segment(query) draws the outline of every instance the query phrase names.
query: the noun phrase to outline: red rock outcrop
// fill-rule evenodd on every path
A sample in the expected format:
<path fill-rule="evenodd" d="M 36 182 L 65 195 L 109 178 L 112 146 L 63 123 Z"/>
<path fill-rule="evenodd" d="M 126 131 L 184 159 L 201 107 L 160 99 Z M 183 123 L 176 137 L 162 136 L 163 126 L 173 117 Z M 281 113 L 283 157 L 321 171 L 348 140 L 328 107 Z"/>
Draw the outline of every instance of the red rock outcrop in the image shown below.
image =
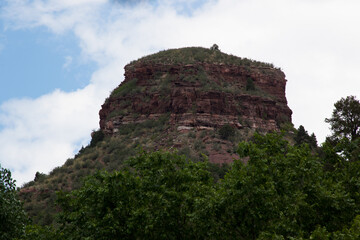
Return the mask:
<path fill-rule="evenodd" d="M 121 124 L 140 122 L 164 113 L 171 113 L 171 123 L 174 125 L 196 127 L 218 127 L 228 123 L 238 128 L 247 127 L 269 131 L 277 130 L 279 125 L 283 122 L 291 122 L 291 111 L 287 105 L 285 94 L 285 87 L 286 83 L 285 76 L 280 70 L 267 68 L 244 69 L 244 67 L 220 65 L 203 64 L 187 66 L 178 65 L 172 66 L 140 64 L 125 67 L 125 79 L 120 87 L 137 78 L 136 84 L 132 87 L 140 90 L 134 94 L 126 94 L 122 96 L 111 97 L 104 103 L 100 112 L 100 126 L 103 131 L 110 134 Z M 205 86 L 199 82 L 188 82 L 181 79 L 182 73 L 188 69 L 197 69 L 200 68 L 205 69 L 206 73 L 215 84 L 221 81 L 228 84 L 232 89 L 228 91 L 211 89 L 207 90 Z M 159 81 L 155 81 L 155 75 L 170 75 L 172 79 L 166 91 L 162 93 Z M 245 91 L 247 78 L 251 78 L 257 88 L 261 90 L 257 93 Z M 112 112 L 123 109 L 128 112 L 111 117 Z M 155 90 L 151 90 L 153 86 Z"/>
<path fill-rule="evenodd" d="M 189 131 L 193 129 L 217 129 L 227 124 L 239 129 L 248 129 L 257 130 L 262 132 L 277 131 L 282 123 L 291 122 L 291 111 L 287 104 L 285 93 L 286 82 L 285 75 L 281 70 L 267 66 L 245 66 L 220 63 L 198 62 L 190 64 L 184 64 L 154 63 L 140 60 L 125 67 L 125 79 L 104 103 L 100 112 L 100 127 L 104 133 L 110 135 L 116 133 L 118 128 L 130 123 L 140 123 L 150 119 L 156 119 L 165 114 L 169 115 L 169 125 L 178 131 Z M 219 162 L 215 158 L 213 162 Z"/>

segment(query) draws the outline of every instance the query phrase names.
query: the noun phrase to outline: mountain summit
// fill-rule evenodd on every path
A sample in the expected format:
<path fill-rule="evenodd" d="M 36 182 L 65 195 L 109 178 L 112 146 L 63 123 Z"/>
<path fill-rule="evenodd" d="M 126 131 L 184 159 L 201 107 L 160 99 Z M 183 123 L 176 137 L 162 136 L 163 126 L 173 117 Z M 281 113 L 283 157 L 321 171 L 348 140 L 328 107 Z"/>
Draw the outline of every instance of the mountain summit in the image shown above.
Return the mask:
<path fill-rule="evenodd" d="M 125 66 L 125 80 L 113 91 L 100 110 L 100 127 L 102 132 L 111 136 L 121 136 L 126 128 L 132 128 L 136 125 L 159 120 L 166 126 L 160 138 L 153 138 L 151 145 L 156 148 L 178 148 L 188 147 L 195 152 L 192 142 L 182 136 L 187 133 L 202 142 L 201 147 L 209 158 L 210 162 L 221 163 L 232 161 L 232 145 L 229 141 L 231 136 L 237 136 L 237 140 L 245 140 L 256 131 L 264 133 L 272 131 L 278 131 L 282 123 L 291 122 L 292 111 L 288 108 L 285 93 L 286 80 L 284 73 L 271 64 L 263 63 L 226 54 L 221 52 L 215 46 L 209 49 L 197 47 L 184 48 L 168 50 L 144 57 Z M 218 138 L 213 134 L 220 133 L 221 129 L 224 133 Z M 213 144 L 221 145 L 214 149 Z M 136 139 L 140 136 L 132 136 Z"/>

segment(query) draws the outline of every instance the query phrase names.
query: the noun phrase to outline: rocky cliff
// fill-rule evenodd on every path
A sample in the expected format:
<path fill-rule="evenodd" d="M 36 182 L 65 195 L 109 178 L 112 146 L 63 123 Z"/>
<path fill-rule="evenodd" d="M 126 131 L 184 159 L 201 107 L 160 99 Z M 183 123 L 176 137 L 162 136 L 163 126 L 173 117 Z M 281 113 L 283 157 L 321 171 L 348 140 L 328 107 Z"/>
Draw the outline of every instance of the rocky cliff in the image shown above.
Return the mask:
<path fill-rule="evenodd" d="M 217 157 L 226 146 L 231 145 L 226 137 L 220 137 L 213 134 L 212 141 L 217 138 L 220 145 L 220 151 L 214 151 L 209 145 L 205 136 L 212 134 L 198 133 L 202 131 L 209 131 L 218 132 L 223 126 L 230 126 L 236 134 L 245 138 L 255 131 L 263 132 L 278 131 L 282 123 L 291 122 L 292 112 L 287 105 L 285 94 L 286 81 L 284 73 L 279 69 L 274 68 L 273 65 L 240 58 L 214 50 L 202 48 L 184 48 L 165 51 L 142 58 L 125 66 L 125 80 L 112 93 L 102 106 L 100 113 L 100 128 L 106 135 L 119 135 L 127 125 L 131 126 L 161 119 L 163 124 L 167 126 L 165 130 L 166 134 L 154 144 L 158 147 L 174 147 L 178 148 L 187 144 L 178 139 L 183 132 L 193 132 L 205 146 L 202 148 L 207 150 L 211 162 L 227 162 L 232 161 L 232 150 L 227 150 L 227 156 Z"/>
<path fill-rule="evenodd" d="M 270 64 L 262 63 L 225 54 L 215 49 L 195 48 L 184 48 L 164 51 L 142 58 L 125 66 L 125 80 L 113 91 L 100 110 L 100 130 L 92 133 L 91 143 L 76 154 L 74 158 L 69 159 L 60 167 L 54 168 L 48 175 L 37 173 L 34 180 L 24 185 L 18 194 L 24 203 L 24 208 L 36 224 L 47 225 L 53 222 L 57 209 L 54 200 L 58 190 L 65 191 L 77 189 L 81 186 L 83 178 L 101 169 L 109 171 L 118 170 L 127 165 L 126 159 L 135 155 L 141 150 L 155 150 L 160 149 L 176 151 L 195 161 L 201 161 L 207 157 L 211 163 L 227 163 L 238 157 L 236 153 L 238 142 L 249 139 L 255 131 L 263 132 L 278 131 L 284 123 L 291 123 L 291 111 L 287 105 L 285 94 L 286 81 L 284 73 Z M 217 180 L 226 171 L 227 165 L 208 164 Z"/>

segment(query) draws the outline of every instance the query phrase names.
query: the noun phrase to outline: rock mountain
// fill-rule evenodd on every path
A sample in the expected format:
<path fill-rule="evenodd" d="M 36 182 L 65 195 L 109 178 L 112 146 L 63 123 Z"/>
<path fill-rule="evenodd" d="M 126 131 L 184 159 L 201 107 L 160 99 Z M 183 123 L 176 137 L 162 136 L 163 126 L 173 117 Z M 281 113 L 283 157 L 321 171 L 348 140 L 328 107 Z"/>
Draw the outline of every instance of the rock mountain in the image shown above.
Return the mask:
<path fill-rule="evenodd" d="M 125 79 L 111 94 L 105 101 L 100 110 L 100 129 L 92 133 L 91 143 L 72 158 L 67 160 L 63 166 L 57 167 L 48 174 L 36 173 L 34 180 L 24 185 L 19 192 L 20 197 L 24 202 L 24 207 L 36 224 L 51 224 L 57 211 L 54 203 L 56 191 L 77 189 L 81 185 L 82 179 L 100 169 L 111 171 L 126 166 L 125 160 L 137 154 L 141 149 L 150 151 L 160 149 L 176 151 L 195 161 L 201 161 L 208 157 L 215 174 L 221 175 L 222 170 L 216 163 L 230 163 L 236 156 L 237 142 L 249 139 L 255 131 L 262 133 L 277 131 L 291 122 L 291 111 L 287 105 L 285 94 L 286 81 L 284 73 L 272 65 L 226 54 L 215 48 L 208 49 L 196 47 L 165 50 L 139 59 L 125 66 Z"/>
<path fill-rule="evenodd" d="M 162 118 L 166 118 L 164 124 L 168 124 L 164 138 L 155 143 L 158 147 L 179 148 L 189 146 L 188 141 L 183 141 L 180 136 L 186 133 L 191 133 L 204 136 L 198 138 L 203 142 L 203 147 L 211 162 L 221 163 L 232 161 L 232 154 L 229 154 L 230 136 L 222 136 L 217 141 L 221 146 L 216 150 L 212 146 L 216 137 L 207 137 L 209 132 L 219 131 L 222 127 L 227 127 L 230 135 L 241 135 L 244 140 L 255 131 L 263 132 L 278 131 L 281 125 L 291 121 L 292 112 L 287 105 L 285 93 L 286 82 L 285 75 L 280 69 L 274 68 L 272 64 L 262 63 L 225 54 L 216 49 L 192 48 L 183 48 L 164 51 L 140 59 L 125 66 L 125 80 L 112 93 L 102 106 L 100 113 L 100 128 L 106 135 L 119 135 L 120 129 L 125 128 L 130 124 L 139 124 L 151 120 L 156 121 Z"/>

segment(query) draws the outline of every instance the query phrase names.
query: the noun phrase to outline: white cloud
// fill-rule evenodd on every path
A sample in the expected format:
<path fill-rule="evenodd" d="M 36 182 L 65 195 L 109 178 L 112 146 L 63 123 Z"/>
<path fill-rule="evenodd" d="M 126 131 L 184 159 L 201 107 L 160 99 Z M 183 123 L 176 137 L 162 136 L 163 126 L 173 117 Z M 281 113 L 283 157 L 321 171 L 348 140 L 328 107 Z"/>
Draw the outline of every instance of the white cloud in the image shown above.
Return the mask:
<path fill-rule="evenodd" d="M 0 157 L 4 163 L 14 169 L 16 177 L 20 182 L 31 179 L 36 171 L 47 171 L 65 161 L 73 152 L 77 143 L 83 142 L 89 138 L 90 130 L 97 127 L 98 118 L 97 114 L 101 104 L 112 88 L 122 81 L 123 67 L 127 62 L 158 50 L 188 46 L 200 46 L 209 47 L 216 42 L 222 51 L 240 56 L 274 63 L 283 69 L 288 78 L 287 93 L 290 108 L 294 111 L 293 118 L 295 125 L 303 124 L 309 132 L 314 132 L 322 142 L 328 133 L 328 126 L 322 121 L 331 115 L 334 102 L 344 96 L 358 94 L 360 83 L 356 78 L 360 71 L 357 65 L 360 59 L 360 33 L 358 29 L 360 2 L 353 0 L 346 1 L 334 0 L 329 1 L 277 0 L 272 1 L 260 0 L 229 0 L 209 1 L 189 14 L 183 14 L 182 9 L 191 9 L 193 5 L 181 9 L 182 0 L 177 1 L 159 0 L 158 5 L 147 4 L 145 0 L 133 5 L 112 4 L 110 0 L 68 0 L 64 1 L 50 0 L 10 0 L 2 15 L 7 19 L 8 27 L 18 28 L 47 27 L 52 33 L 60 35 L 68 31 L 73 32 L 79 41 L 84 57 L 97 62 L 99 66 L 86 88 L 67 93 L 59 91 L 55 91 L 37 99 L 15 100 L 3 104 L 1 108 L 1 119 L 4 128 L 0 134 Z"/>
<path fill-rule="evenodd" d="M 2 165 L 12 169 L 13 174 L 17 180 L 21 183 L 32 179 L 36 171 L 47 172 L 56 166 L 60 165 L 68 158 L 73 155 L 74 151 L 79 148 L 81 144 L 86 144 L 89 140 L 91 131 L 97 124 L 97 109 L 99 109 L 102 100 L 96 96 L 96 90 L 93 85 L 89 85 L 85 88 L 74 92 L 66 93 L 58 90 L 37 99 L 25 99 L 11 100 L 2 104 L 0 108 L 0 124 L 5 127 L 0 132 L 0 154 Z"/>

